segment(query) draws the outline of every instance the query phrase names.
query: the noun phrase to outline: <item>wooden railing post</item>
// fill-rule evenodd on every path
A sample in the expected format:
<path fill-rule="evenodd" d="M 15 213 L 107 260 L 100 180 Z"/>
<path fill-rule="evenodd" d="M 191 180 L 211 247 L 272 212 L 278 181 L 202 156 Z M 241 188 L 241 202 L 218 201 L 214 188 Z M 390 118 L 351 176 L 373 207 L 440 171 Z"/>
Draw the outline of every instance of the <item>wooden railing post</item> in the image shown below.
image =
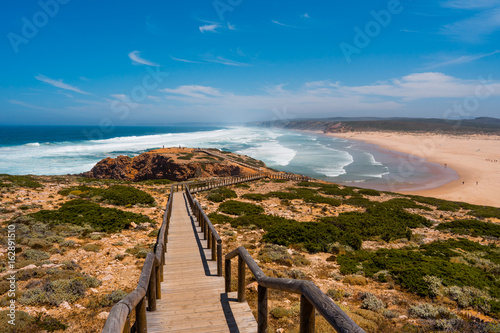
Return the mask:
<path fill-rule="evenodd" d="M 304 295 L 301 295 L 300 302 L 300 328 L 299 333 L 314 333 L 315 329 L 315 308 Z"/>
<path fill-rule="evenodd" d="M 156 303 L 156 277 L 154 264 L 152 270 L 150 277 L 147 293 L 148 301 L 148 310 L 152 312 L 157 310 Z"/>
<path fill-rule="evenodd" d="M 163 280 L 163 273 L 162 275 L 163 269 L 163 265 L 160 263 L 156 268 L 156 299 L 161 299 L 161 283 Z M 155 275 L 154 273 L 153 275 Z"/>
<path fill-rule="evenodd" d="M 238 302 L 244 302 L 245 300 L 245 263 L 243 257 L 240 255 L 238 255 Z"/>
<path fill-rule="evenodd" d="M 127 317 L 123 330 L 123 333 L 130 333 L 130 319 Z"/>
<path fill-rule="evenodd" d="M 231 292 L 231 260 L 229 259 L 225 259 L 225 292 L 227 293 Z"/>
<path fill-rule="evenodd" d="M 211 239 L 212 247 L 211 245 L 212 253 L 212 260 L 215 261 L 216 259 L 216 250 L 217 252 L 216 245 L 216 240 L 214 235 L 212 235 Z"/>
<path fill-rule="evenodd" d="M 262 286 L 258 285 L 258 333 L 267 333 L 268 319 L 268 295 L 267 288 Z"/>
<path fill-rule="evenodd" d="M 212 247 L 212 239 L 211 241 L 212 236 L 212 232 L 210 228 L 206 228 L 208 229 L 207 232 L 207 238 L 206 236 L 207 244 L 207 249 L 211 249 Z"/>
<path fill-rule="evenodd" d="M 217 274 L 218 276 L 222 276 L 222 245 L 221 240 L 218 240 L 217 247 Z"/>
<path fill-rule="evenodd" d="M 143 297 L 136 307 L 136 328 L 138 333 L 147 333 L 147 329 L 146 310 L 146 304 L 145 297 Z"/>

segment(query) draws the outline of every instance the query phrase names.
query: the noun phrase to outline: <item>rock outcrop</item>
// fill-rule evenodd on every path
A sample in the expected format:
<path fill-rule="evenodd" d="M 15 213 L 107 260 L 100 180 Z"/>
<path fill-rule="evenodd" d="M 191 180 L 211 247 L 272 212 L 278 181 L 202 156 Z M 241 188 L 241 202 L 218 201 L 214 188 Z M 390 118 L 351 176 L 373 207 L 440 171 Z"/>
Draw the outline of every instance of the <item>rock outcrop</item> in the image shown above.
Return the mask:
<path fill-rule="evenodd" d="M 189 161 L 181 160 L 170 155 L 172 154 L 148 152 L 132 158 L 127 156 L 119 156 L 116 158 L 107 158 L 99 162 L 89 171 L 81 174 L 83 177 L 101 179 L 113 179 L 131 181 L 137 181 L 157 179 L 168 179 L 174 181 L 185 181 L 194 178 L 211 177 L 216 176 L 221 177 L 241 175 L 255 172 L 237 164 L 226 160 L 222 161 L 216 160 L 202 160 L 203 157 Z"/>

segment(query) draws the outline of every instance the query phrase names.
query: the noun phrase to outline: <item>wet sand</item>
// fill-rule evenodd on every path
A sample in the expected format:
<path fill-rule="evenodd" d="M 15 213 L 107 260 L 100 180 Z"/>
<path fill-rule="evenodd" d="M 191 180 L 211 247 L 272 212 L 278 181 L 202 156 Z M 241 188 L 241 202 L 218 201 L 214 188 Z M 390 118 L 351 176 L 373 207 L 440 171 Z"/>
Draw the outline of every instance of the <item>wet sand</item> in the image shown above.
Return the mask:
<path fill-rule="evenodd" d="M 420 157 L 430 162 L 438 164 L 443 168 L 451 168 L 458 173 L 459 179 L 435 188 L 425 189 L 425 187 L 433 187 L 432 184 L 424 184 L 423 190 L 402 191 L 396 190 L 402 193 L 434 197 L 449 200 L 466 202 L 476 204 L 500 207 L 500 136 L 489 136 L 481 135 L 459 136 L 439 135 L 430 133 L 424 134 L 406 134 L 391 132 L 361 132 L 357 133 L 334 133 L 328 135 L 352 140 L 356 140 L 377 145 L 385 149 Z M 412 162 L 411 156 L 409 167 L 413 164 L 421 163 L 421 159 L 416 159 Z"/>

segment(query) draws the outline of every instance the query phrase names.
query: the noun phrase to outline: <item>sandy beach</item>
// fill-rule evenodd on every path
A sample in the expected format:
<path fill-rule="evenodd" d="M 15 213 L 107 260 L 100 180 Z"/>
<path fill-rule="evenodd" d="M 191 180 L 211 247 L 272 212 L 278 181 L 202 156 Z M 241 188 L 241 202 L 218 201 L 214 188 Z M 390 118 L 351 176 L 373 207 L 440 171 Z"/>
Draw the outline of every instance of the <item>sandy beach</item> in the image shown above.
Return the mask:
<path fill-rule="evenodd" d="M 460 178 L 457 180 L 436 188 L 402 193 L 434 197 L 448 200 L 461 201 L 476 204 L 500 207 L 500 136 L 486 136 L 482 135 L 456 136 L 433 134 L 407 134 L 391 132 L 361 132 L 357 133 L 337 133 L 328 135 L 353 140 L 357 140 L 376 145 L 388 150 L 392 150 L 420 157 L 430 162 L 437 163 L 447 168 L 451 168 L 457 172 Z M 416 158 L 413 162 L 409 157 L 410 167 L 412 163 L 420 163 Z"/>

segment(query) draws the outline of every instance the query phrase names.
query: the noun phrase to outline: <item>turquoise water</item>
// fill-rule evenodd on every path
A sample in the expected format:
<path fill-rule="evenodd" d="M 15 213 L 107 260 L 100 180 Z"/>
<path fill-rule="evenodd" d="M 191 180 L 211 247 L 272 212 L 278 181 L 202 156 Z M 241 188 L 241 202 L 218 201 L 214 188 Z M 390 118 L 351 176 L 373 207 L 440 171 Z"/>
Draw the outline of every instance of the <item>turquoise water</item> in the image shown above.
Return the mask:
<path fill-rule="evenodd" d="M 72 127 L 3 127 L 0 133 L 0 173 L 45 175 L 74 174 L 90 170 L 100 159 L 122 155 L 134 156 L 151 149 L 174 146 L 216 148 L 247 155 L 264 161 L 268 166 L 279 170 L 296 173 L 347 185 L 393 190 L 425 188 L 439 186 L 456 178 L 456 174 L 452 170 L 401 154 L 383 150 L 368 144 L 311 133 L 251 127 L 177 127 L 117 127 L 105 133 L 100 128 Z"/>

